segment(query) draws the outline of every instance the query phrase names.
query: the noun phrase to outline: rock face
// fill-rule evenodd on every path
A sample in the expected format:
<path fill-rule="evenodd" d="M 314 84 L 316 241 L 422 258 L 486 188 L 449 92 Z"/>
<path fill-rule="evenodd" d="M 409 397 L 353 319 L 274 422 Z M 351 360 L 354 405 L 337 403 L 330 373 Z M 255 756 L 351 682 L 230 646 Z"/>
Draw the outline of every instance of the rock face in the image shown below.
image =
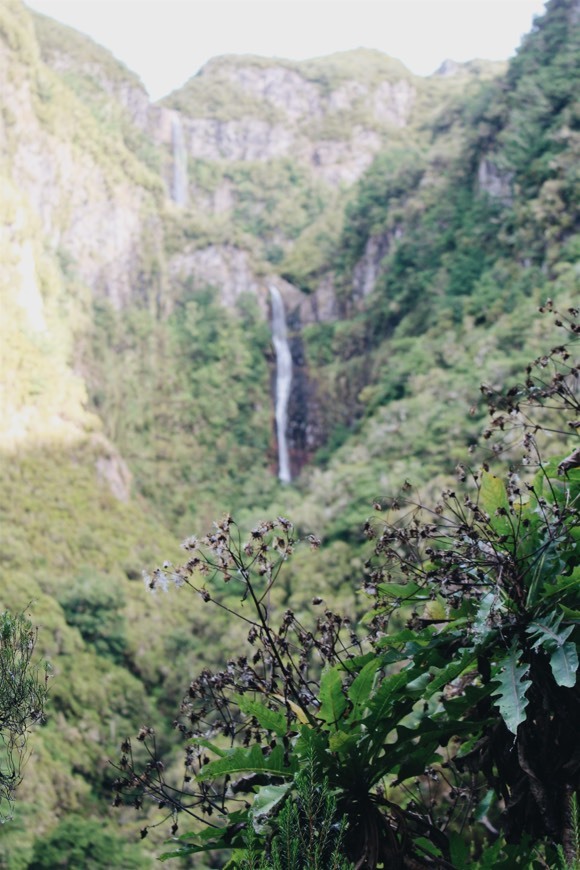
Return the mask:
<path fill-rule="evenodd" d="M 355 266 L 353 272 L 353 295 L 357 298 L 363 298 L 367 296 L 374 290 L 379 273 L 381 262 L 390 249 L 393 238 L 392 234 L 387 233 L 377 236 L 371 236 L 367 242 L 363 256 Z"/>
<path fill-rule="evenodd" d="M 80 333 L 89 332 L 93 305 L 112 308 L 121 319 L 126 311 L 141 308 L 151 318 L 165 318 L 183 292 L 213 286 L 224 306 L 232 310 L 243 293 L 255 294 L 265 321 L 269 316 L 268 286 L 278 286 L 286 307 L 294 369 L 288 436 L 294 475 L 325 439 L 315 387 L 302 340 L 303 327 L 339 317 L 332 273 L 327 271 L 325 258 L 341 232 L 340 220 L 328 219 L 342 213 L 348 191 L 391 140 L 398 148 L 424 134 L 418 121 L 424 84 L 397 62 L 377 52 L 362 50 L 302 63 L 246 57 L 219 57 L 161 104 L 152 105 L 139 79 L 91 40 L 41 16 L 31 17 L 19 0 L 5 0 L 0 13 L 0 119 L 0 168 L 18 193 L 19 208 L 28 216 L 16 238 L 14 214 L 0 214 L 0 244 L 6 238 L 2 253 L 15 264 L 7 285 L 13 313 L 24 324 L 31 346 L 36 335 L 53 344 L 53 371 L 68 369 L 69 392 L 77 396 L 74 403 L 58 399 L 58 420 L 69 419 L 73 403 L 80 421 L 86 401 L 79 373 L 85 371 Z M 396 235 L 371 236 L 353 279 L 352 298 L 362 300 L 374 289 L 383 260 Z M 129 497 L 130 479 L 118 456 L 104 451 L 96 471 L 120 500 Z M 291 256 L 297 251 L 298 284 L 301 266 L 320 255 L 305 286 L 318 288 L 308 296 L 279 275 L 294 275 Z M 505 196 L 503 181 L 488 161 L 480 167 L 480 186 L 492 195 Z M 56 310 L 74 310 L 77 321 L 60 335 L 54 327 Z M 40 250 L 50 264 L 50 280 L 37 269 Z M 59 287 L 47 307 L 50 281 Z M 37 413 L 49 416 L 49 401 Z M 429 95 L 440 86 L 431 81 Z"/>
<path fill-rule="evenodd" d="M 182 113 L 191 158 L 215 161 L 266 161 L 285 156 L 298 160 L 329 184 L 351 183 L 360 177 L 393 129 L 404 128 L 410 122 L 416 101 L 417 89 L 413 76 L 404 68 L 379 53 L 360 50 L 343 56 L 360 63 L 362 69 L 370 66 L 373 75 L 359 78 L 356 68 L 351 77 L 340 70 L 341 55 L 304 64 L 266 62 L 258 58 L 219 58 L 211 62 L 179 92 L 168 98 L 167 104 Z M 225 117 L 224 101 L 231 101 L 230 117 Z M 212 94 L 219 94 L 219 111 L 212 102 Z M 240 114 L 240 105 L 247 109 Z"/>
<path fill-rule="evenodd" d="M 189 278 L 194 288 L 209 285 L 218 288 L 222 303 L 227 307 L 233 309 L 238 298 L 243 293 L 250 292 L 256 294 L 262 302 L 262 308 L 265 314 L 266 308 L 264 301 L 264 282 L 259 280 L 252 268 L 248 252 L 231 245 L 212 245 L 200 249 L 173 255 L 168 264 L 169 277 L 184 284 Z"/>
<path fill-rule="evenodd" d="M 511 181 L 508 175 L 497 167 L 493 159 L 492 154 L 481 158 L 478 169 L 477 178 L 479 189 L 493 198 L 501 201 L 502 203 L 509 204 L 513 197 Z"/>
<path fill-rule="evenodd" d="M 127 303 L 134 289 L 143 251 L 144 215 L 153 202 L 152 191 L 132 181 L 130 171 L 113 179 L 105 142 L 100 132 L 80 105 L 71 105 L 69 96 L 53 73 L 39 64 L 33 65 L 15 52 L 3 51 L 0 69 L 2 111 L 0 118 L 0 154 L 10 166 L 10 177 L 41 221 L 43 233 L 53 251 L 65 251 L 79 281 L 119 307 Z"/>

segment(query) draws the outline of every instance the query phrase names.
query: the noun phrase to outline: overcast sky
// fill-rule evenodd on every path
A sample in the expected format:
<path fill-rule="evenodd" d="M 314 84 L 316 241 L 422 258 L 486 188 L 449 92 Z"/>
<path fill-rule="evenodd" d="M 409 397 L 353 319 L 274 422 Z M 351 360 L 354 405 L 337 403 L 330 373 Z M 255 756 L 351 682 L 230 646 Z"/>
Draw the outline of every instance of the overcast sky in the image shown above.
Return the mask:
<path fill-rule="evenodd" d="M 523 35 L 531 29 L 534 16 L 542 13 L 545 0 L 28 0 L 27 5 L 88 34 L 111 51 L 141 78 L 154 100 L 183 85 L 210 57 L 232 53 L 303 59 L 360 47 L 375 48 L 399 59 L 416 74 L 429 75 L 447 58 L 463 61 L 478 57 L 496 60 L 506 59 L 514 53 Z"/>

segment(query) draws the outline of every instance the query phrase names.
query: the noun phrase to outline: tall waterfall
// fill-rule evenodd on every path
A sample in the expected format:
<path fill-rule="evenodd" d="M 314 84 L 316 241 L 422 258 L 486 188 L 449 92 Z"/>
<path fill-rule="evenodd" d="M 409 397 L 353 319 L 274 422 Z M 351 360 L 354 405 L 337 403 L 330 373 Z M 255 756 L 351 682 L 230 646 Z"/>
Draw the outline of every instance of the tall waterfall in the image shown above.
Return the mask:
<path fill-rule="evenodd" d="M 276 399 L 275 412 L 278 446 L 278 476 L 282 482 L 287 483 L 291 481 L 291 476 L 287 438 L 287 430 L 288 408 L 292 375 L 292 359 L 288 340 L 285 314 L 283 301 L 277 286 L 270 285 L 269 289 L 272 303 L 272 335 L 276 358 Z"/>
<path fill-rule="evenodd" d="M 181 120 L 178 114 L 174 113 L 171 120 L 172 130 L 173 166 L 172 188 L 171 192 L 173 201 L 178 205 L 184 207 L 187 203 L 187 153 Z"/>

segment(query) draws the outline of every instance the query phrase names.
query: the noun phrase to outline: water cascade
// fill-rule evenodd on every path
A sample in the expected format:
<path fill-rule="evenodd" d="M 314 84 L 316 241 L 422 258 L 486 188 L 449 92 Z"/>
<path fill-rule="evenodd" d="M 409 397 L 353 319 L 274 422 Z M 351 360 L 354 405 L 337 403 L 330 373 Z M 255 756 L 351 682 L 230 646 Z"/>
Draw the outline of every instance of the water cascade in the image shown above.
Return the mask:
<path fill-rule="evenodd" d="M 275 412 L 278 446 L 278 478 L 285 483 L 289 483 L 291 479 L 289 456 L 286 432 L 287 428 L 288 408 L 292 375 L 292 359 L 288 340 L 285 314 L 283 301 L 277 286 L 269 285 L 272 305 L 272 336 L 276 358 L 276 397 Z"/>
<path fill-rule="evenodd" d="M 172 198 L 175 203 L 183 208 L 187 203 L 187 154 L 184 135 L 181 120 L 178 114 L 174 113 L 172 116 L 172 136 L 173 158 Z"/>

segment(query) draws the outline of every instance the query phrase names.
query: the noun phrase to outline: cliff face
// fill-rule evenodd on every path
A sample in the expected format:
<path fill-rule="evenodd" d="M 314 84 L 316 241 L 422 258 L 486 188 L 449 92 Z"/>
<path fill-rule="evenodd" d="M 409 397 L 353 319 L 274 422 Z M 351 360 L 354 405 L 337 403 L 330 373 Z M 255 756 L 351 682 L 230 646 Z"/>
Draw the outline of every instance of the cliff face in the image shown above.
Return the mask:
<path fill-rule="evenodd" d="M 352 183 L 359 177 L 390 134 L 409 125 L 416 101 L 417 87 L 410 73 L 376 52 L 352 52 L 350 60 L 370 65 L 372 76 L 368 81 L 359 81 L 355 70 L 350 78 L 343 75 L 331 75 L 333 64 L 340 66 L 339 58 L 309 64 L 269 63 L 261 59 L 225 58 L 212 61 L 184 89 L 168 98 L 167 103 L 182 112 L 188 153 L 192 159 L 227 161 L 265 161 L 289 156 L 307 166 L 315 175 L 329 184 Z M 245 107 L 245 115 L 239 118 L 227 118 L 228 102 L 235 108 L 236 102 Z M 219 90 L 221 102 L 213 105 L 210 93 Z"/>
<path fill-rule="evenodd" d="M 93 337 L 95 306 L 107 305 L 117 312 L 116 329 L 122 330 L 124 312 L 147 310 L 151 325 L 170 317 L 189 295 L 214 286 L 222 305 L 234 312 L 248 293 L 255 298 L 263 321 L 269 320 L 267 285 L 273 281 L 281 288 L 292 322 L 296 375 L 291 402 L 293 414 L 290 438 L 296 472 L 323 441 L 327 427 L 318 407 L 316 379 L 304 350 L 300 333 L 306 325 L 337 319 L 340 308 L 328 267 L 341 232 L 340 217 L 353 186 L 380 151 L 429 146 L 431 135 L 426 122 L 436 102 L 445 107 L 477 74 L 464 70 L 458 86 L 413 77 L 400 63 L 375 52 L 362 50 L 303 63 L 247 57 L 219 57 L 159 105 L 151 105 L 138 78 L 92 41 L 42 16 L 30 16 L 17 0 L 9 0 L 2 8 L 0 149 L 3 175 L 22 214 L 17 235 L 7 214 L 3 237 L 17 277 L 5 283 L 26 334 L 45 334 L 56 368 L 69 374 L 66 395 L 78 397 L 64 402 L 56 417 L 94 421 L 87 409 L 116 389 Z M 394 233 L 372 237 L 354 270 L 351 296 L 356 304 L 371 293 Z M 141 367 L 148 367 L 154 351 L 143 344 Z M 32 399 L 27 387 L 19 399 L 24 410 Z M 117 430 L 104 418 L 104 429 L 114 441 Z M 47 295 L 45 272 L 55 292 Z M 481 183 L 490 186 L 489 171 Z"/>
<path fill-rule="evenodd" d="M 168 310 L 171 288 L 167 283 L 187 265 L 196 284 L 218 281 L 226 305 L 244 289 L 254 293 L 263 276 L 286 271 L 286 261 L 315 220 L 321 220 L 344 205 L 348 190 L 382 149 L 430 138 L 422 127 L 434 95 L 443 105 L 453 91 L 438 81 L 414 78 L 400 63 L 376 52 L 361 50 L 303 63 L 246 57 L 219 57 L 161 104 L 152 106 L 138 78 L 92 41 L 42 16 L 29 17 L 14 0 L 6 6 L 5 17 L 18 22 L 22 48 L 3 52 L 4 112 L 0 135 L 10 175 L 41 220 L 43 233 L 52 250 L 65 252 L 70 272 L 95 295 L 109 299 L 116 308 L 126 307 L 137 294 Z M 233 276 L 231 265 L 233 249 L 246 252 L 244 269 Z M 178 209 L 173 209 L 177 160 L 182 178 Z"/>

